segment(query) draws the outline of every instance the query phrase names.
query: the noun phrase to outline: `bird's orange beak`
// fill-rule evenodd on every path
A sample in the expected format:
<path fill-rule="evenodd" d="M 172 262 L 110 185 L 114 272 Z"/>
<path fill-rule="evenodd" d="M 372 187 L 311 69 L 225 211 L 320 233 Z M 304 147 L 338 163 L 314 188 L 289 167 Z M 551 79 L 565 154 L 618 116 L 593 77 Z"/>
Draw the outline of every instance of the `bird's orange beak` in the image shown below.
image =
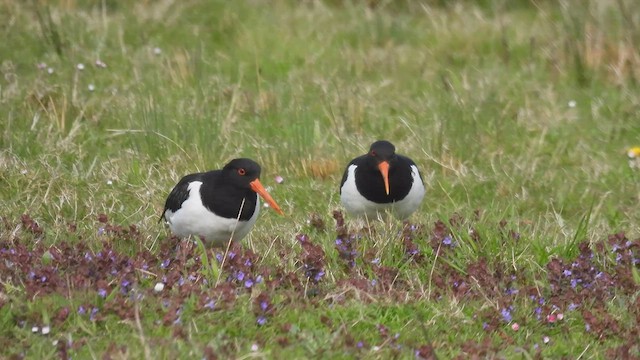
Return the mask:
<path fill-rule="evenodd" d="M 385 186 L 385 190 L 387 195 L 389 195 L 390 190 L 389 189 L 389 182 L 388 177 L 389 167 L 389 163 L 386 161 L 382 161 L 382 162 L 378 164 L 378 168 L 382 175 Z"/>
<path fill-rule="evenodd" d="M 275 201 L 265 189 L 260 182 L 258 178 L 249 183 L 251 188 L 251 189 L 263 198 L 275 211 L 281 215 L 284 215 L 284 213 Z"/>

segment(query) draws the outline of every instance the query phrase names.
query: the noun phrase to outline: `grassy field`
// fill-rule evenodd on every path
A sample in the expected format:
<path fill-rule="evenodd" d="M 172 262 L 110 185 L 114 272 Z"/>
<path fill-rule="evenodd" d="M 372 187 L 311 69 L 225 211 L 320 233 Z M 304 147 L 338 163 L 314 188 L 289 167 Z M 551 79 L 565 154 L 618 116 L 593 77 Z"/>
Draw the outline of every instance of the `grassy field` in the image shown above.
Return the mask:
<path fill-rule="evenodd" d="M 640 210 L 640 173 L 628 165 L 626 148 L 640 144 L 640 10 L 633 0 L 485 1 L 236 1 L 0 0 L 0 344 L 0 358 L 208 359 L 221 358 L 640 358 Z M 158 220 L 168 192 L 183 174 L 220 167 L 234 157 L 251 157 L 263 166 L 262 180 L 286 214 L 283 218 L 267 208 L 239 249 L 206 249 L 174 238 Z M 377 139 L 388 139 L 419 165 L 428 190 L 423 204 L 407 223 L 378 222 L 361 229 L 340 208 L 338 188 L 344 166 Z"/>

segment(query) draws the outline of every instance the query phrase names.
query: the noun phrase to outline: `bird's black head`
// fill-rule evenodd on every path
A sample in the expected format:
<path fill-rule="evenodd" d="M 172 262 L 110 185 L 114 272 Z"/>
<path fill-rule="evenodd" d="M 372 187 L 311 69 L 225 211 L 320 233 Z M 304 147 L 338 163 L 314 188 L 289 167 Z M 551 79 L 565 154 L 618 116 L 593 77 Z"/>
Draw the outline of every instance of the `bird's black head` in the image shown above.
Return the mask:
<path fill-rule="evenodd" d="M 384 140 L 378 140 L 371 145 L 367 158 L 368 164 L 377 168 L 382 176 L 386 195 L 390 195 L 389 172 L 392 164 L 396 163 L 397 156 L 395 153 L 395 146 L 388 141 Z"/>
<path fill-rule="evenodd" d="M 227 178 L 231 180 L 236 186 L 249 189 L 261 196 L 275 211 L 282 215 L 284 214 L 280 207 L 277 204 L 263 186 L 259 180 L 261 169 L 260 165 L 254 161 L 246 158 L 239 158 L 231 161 L 222 169 Z"/>
<path fill-rule="evenodd" d="M 250 188 L 251 182 L 259 178 L 261 173 L 261 169 L 260 165 L 251 159 L 242 158 L 232 160 L 224 166 L 223 170 L 227 177 L 233 180 L 234 183 L 242 187 Z"/>
<path fill-rule="evenodd" d="M 377 164 L 384 161 L 391 162 L 396 158 L 395 147 L 393 144 L 388 141 L 384 140 L 375 141 L 371 146 L 368 154 L 370 158 L 374 159 Z"/>

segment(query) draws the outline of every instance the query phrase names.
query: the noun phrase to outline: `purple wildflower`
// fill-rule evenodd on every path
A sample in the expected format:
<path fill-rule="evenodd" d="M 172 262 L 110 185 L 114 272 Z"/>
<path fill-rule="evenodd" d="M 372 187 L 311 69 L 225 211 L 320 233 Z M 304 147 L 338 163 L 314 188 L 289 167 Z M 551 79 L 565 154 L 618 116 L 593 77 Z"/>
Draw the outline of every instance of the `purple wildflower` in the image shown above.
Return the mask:
<path fill-rule="evenodd" d="M 86 313 L 86 310 L 84 306 L 82 305 L 81 304 L 78 308 L 78 314 L 82 315 Z"/>
<path fill-rule="evenodd" d="M 103 298 L 105 298 L 107 294 L 106 290 L 101 288 L 98 291 L 98 295 Z"/>
<path fill-rule="evenodd" d="M 241 271 L 238 271 L 236 275 L 237 280 L 239 281 L 243 281 L 244 277 L 245 277 L 245 273 Z"/>
<path fill-rule="evenodd" d="M 453 245 L 452 244 L 452 239 L 450 235 L 447 235 L 442 241 L 443 244 L 447 246 Z"/>
<path fill-rule="evenodd" d="M 504 308 L 501 310 L 501 314 L 502 316 L 504 321 L 508 323 L 512 321 L 512 316 L 510 310 L 506 308 Z"/>
<path fill-rule="evenodd" d="M 244 284 L 245 287 L 247 288 L 251 288 L 254 284 L 254 283 L 251 279 L 247 279 Z"/>
<path fill-rule="evenodd" d="M 268 303 L 266 301 L 262 301 L 260 304 L 260 309 L 261 307 L 262 311 L 266 311 L 267 307 L 268 307 Z"/>
<path fill-rule="evenodd" d="M 214 310 L 215 306 L 215 300 L 212 299 L 208 301 L 204 306 L 205 307 L 211 309 L 209 310 Z"/>
<path fill-rule="evenodd" d="M 267 322 L 267 319 L 263 316 L 259 316 L 257 319 L 257 324 L 262 326 L 263 325 Z"/>
<path fill-rule="evenodd" d="M 570 270 L 566 269 L 563 271 L 563 275 L 567 277 L 572 275 L 572 272 Z"/>
<path fill-rule="evenodd" d="M 90 320 L 93 321 L 95 320 L 95 315 L 98 313 L 99 309 L 95 307 L 93 307 L 90 314 Z"/>

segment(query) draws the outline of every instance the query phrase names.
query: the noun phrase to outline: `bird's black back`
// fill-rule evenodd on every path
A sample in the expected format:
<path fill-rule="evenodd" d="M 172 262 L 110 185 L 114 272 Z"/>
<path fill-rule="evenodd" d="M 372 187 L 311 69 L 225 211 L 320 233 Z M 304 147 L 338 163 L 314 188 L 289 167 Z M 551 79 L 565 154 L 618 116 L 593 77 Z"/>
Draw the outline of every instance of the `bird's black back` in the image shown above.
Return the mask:
<path fill-rule="evenodd" d="M 241 187 L 231 179 L 224 177 L 224 170 L 214 170 L 210 172 L 189 174 L 183 177 L 173 189 L 167 198 L 163 214 L 168 210 L 176 212 L 188 198 L 189 194 L 188 186 L 191 182 L 198 181 L 202 182 L 200 189 L 200 194 L 203 205 L 209 210 L 213 212 L 217 215 L 226 218 L 237 218 L 240 209 L 242 206 L 242 212 L 239 219 L 243 221 L 249 220 L 254 213 L 257 202 L 257 194 L 249 188 L 245 187 Z M 241 204 L 244 198 L 244 205 Z"/>

